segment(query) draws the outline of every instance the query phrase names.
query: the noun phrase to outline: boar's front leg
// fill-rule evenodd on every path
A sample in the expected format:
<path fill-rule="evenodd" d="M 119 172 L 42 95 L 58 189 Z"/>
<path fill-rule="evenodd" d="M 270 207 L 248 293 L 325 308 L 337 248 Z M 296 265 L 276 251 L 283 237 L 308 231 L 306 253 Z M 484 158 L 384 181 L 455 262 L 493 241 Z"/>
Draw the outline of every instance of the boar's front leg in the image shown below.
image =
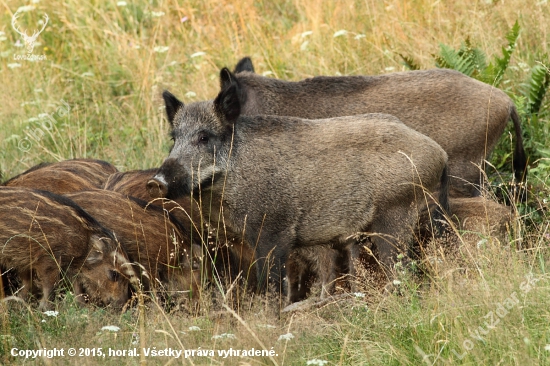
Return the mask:
<path fill-rule="evenodd" d="M 258 291 L 265 291 L 269 286 L 273 286 L 277 292 L 285 294 L 287 289 L 281 284 L 286 275 L 286 271 L 285 266 L 291 244 L 295 238 L 287 232 L 279 232 L 274 234 L 270 234 L 262 229 L 262 233 L 256 249 L 256 262 L 258 278 Z M 256 242 L 255 237 L 247 237 L 250 243 Z"/>
<path fill-rule="evenodd" d="M 39 309 L 43 311 L 50 309 L 51 305 L 49 301 L 53 289 L 59 278 L 59 271 L 57 267 L 48 267 L 44 266 L 46 267 L 36 271 L 41 282 L 42 288 L 42 297 L 39 304 Z"/>

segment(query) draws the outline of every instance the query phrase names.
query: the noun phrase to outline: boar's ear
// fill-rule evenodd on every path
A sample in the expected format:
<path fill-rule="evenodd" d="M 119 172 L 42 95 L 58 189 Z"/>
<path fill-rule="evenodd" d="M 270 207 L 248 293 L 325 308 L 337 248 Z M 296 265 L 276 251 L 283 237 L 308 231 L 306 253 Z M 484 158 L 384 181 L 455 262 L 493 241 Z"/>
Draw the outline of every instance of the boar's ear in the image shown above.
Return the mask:
<path fill-rule="evenodd" d="M 184 106 L 183 102 L 179 100 L 172 94 L 169 91 L 165 90 L 162 95 L 165 102 L 165 106 L 168 119 L 169 123 L 173 126 L 173 122 L 176 114 L 178 110 Z"/>
<path fill-rule="evenodd" d="M 225 67 L 220 70 L 220 87 L 222 91 L 228 88 L 231 84 L 236 83 L 237 83 L 237 80 L 234 74 Z"/>
<path fill-rule="evenodd" d="M 239 116 L 241 112 L 241 102 L 239 97 L 238 88 L 237 84 L 233 83 L 229 85 L 229 87 L 221 91 L 218 95 L 214 101 L 214 106 L 217 113 L 228 122 L 233 123 Z"/>
<path fill-rule="evenodd" d="M 105 247 L 104 243 L 102 242 L 102 238 L 97 235 L 93 235 L 90 239 L 91 243 L 92 243 L 92 247 L 86 259 L 87 264 L 88 264 L 92 265 L 100 262 L 103 258 L 104 247 Z"/>
<path fill-rule="evenodd" d="M 250 58 L 251 57 L 244 57 L 238 62 L 233 71 L 234 74 L 245 71 L 253 73 L 255 72 L 254 67 Z"/>

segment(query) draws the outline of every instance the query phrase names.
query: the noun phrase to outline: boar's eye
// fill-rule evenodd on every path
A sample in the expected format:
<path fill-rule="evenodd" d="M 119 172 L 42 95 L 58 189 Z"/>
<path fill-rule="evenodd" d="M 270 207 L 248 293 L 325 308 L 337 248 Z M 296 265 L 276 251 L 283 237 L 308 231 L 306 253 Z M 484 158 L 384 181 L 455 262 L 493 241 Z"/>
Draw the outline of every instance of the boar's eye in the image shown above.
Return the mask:
<path fill-rule="evenodd" d="M 110 270 L 109 271 L 108 276 L 110 281 L 114 282 L 118 282 L 120 278 L 120 273 L 116 271 Z"/>
<path fill-rule="evenodd" d="M 198 137 L 198 143 L 204 145 L 208 143 L 209 142 L 209 138 L 208 134 L 204 133 L 200 133 Z"/>

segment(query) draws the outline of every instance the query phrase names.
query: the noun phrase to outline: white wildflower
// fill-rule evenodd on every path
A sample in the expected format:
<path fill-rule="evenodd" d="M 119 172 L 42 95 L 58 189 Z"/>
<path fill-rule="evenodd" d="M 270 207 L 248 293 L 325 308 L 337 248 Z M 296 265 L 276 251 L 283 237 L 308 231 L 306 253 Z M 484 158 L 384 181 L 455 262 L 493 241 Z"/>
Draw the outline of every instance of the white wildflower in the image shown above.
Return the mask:
<path fill-rule="evenodd" d="M 89 71 L 87 72 L 85 72 L 80 75 L 83 77 L 93 77 L 94 75 L 94 73 Z"/>
<path fill-rule="evenodd" d="M 306 31 L 301 34 L 301 38 L 304 38 L 312 34 L 314 32 L 312 31 Z"/>
<path fill-rule="evenodd" d="M 7 64 L 8 68 L 12 68 L 10 69 L 21 67 L 21 64 L 17 63 L 11 63 Z"/>
<path fill-rule="evenodd" d="M 307 50 L 308 44 L 309 46 L 309 41 L 305 40 L 307 41 L 305 41 L 301 44 L 300 49 L 303 51 Z"/>
<path fill-rule="evenodd" d="M 364 34 L 358 34 L 353 38 L 357 40 L 364 38 L 366 38 L 366 35 Z"/>
<path fill-rule="evenodd" d="M 160 17 L 164 15 L 165 15 L 165 13 L 161 11 L 158 12 L 154 11 L 150 13 L 152 14 L 151 15 L 154 17 Z"/>
<path fill-rule="evenodd" d="M 335 38 L 345 35 L 349 32 L 348 31 L 344 29 L 343 29 L 336 31 L 333 36 Z"/>
<path fill-rule="evenodd" d="M 391 66 L 387 67 L 383 70 L 390 72 L 388 71 L 391 71 L 395 70 L 395 67 Z"/>
<path fill-rule="evenodd" d="M 201 51 L 197 52 L 196 52 L 191 55 L 190 54 L 190 58 L 194 58 L 206 55 L 206 53 Z"/>
<path fill-rule="evenodd" d="M 123 7 L 127 6 L 127 2 L 125 1 L 118 1 L 116 5 L 119 7 Z"/>
<path fill-rule="evenodd" d="M 47 316 L 52 317 L 57 317 L 59 313 L 58 311 L 54 311 L 48 310 L 50 311 L 46 311 L 43 313 Z"/>
<path fill-rule="evenodd" d="M 200 327 L 196 326 L 191 326 L 187 329 L 190 331 L 200 331 L 201 329 Z"/>
<path fill-rule="evenodd" d="M 550 344 L 547 344 L 547 346 L 546 344 L 544 348 L 546 351 L 550 351 Z"/>
<path fill-rule="evenodd" d="M 393 280 L 393 284 L 396 285 L 396 286 L 401 284 L 401 281 L 397 280 Z"/>
<path fill-rule="evenodd" d="M 18 8 L 16 12 L 27 12 L 31 11 L 35 9 L 35 6 L 29 5 L 25 6 L 22 6 Z"/>
<path fill-rule="evenodd" d="M 262 74 L 262 76 L 269 76 L 275 74 L 271 71 L 264 71 Z"/>
<path fill-rule="evenodd" d="M 169 47 L 167 46 L 157 46 L 153 48 L 154 52 L 159 53 L 163 53 L 168 51 Z"/>
<path fill-rule="evenodd" d="M 103 326 L 101 329 L 101 331 L 108 331 L 117 332 L 121 329 L 117 326 L 110 325 L 106 326 Z"/>
<path fill-rule="evenodd" d="M 211 338 L 212 340 L 217 339 L 221 339 L 225 338 L 232 339 L 237 339 L 235 335 L 230 333 L 222 333 L 224 334 L 216 335 L 215 335 Z"/>
<path fill-rule="evenodd" d="M 365 296 L 365 294 L 360 292 L 355 292 L 354 295 L 355 297 L 360 298 L 364 298 Z"/>
<path fill-rule="evenodd" d="M 307 361 L 306 365 L 313 365 L 322 366 L 326 365 L 329 361 L 316 359 L 312 359 Z"/>
<path fill-rule="evenodd" d="M 278 339 L 278 341 L 287 340 L 287 341 L 293 339 L 294 337 L 295 336 L 291 333 L 287 333 L 287 334 L 280 335 Z"/>
<path fill-rule="evenodd" d="M 197 94 L 196 93 L 192 91 L 188 91 L 184 96 L 187 98 L 191 98 L 196 97 Z"/>

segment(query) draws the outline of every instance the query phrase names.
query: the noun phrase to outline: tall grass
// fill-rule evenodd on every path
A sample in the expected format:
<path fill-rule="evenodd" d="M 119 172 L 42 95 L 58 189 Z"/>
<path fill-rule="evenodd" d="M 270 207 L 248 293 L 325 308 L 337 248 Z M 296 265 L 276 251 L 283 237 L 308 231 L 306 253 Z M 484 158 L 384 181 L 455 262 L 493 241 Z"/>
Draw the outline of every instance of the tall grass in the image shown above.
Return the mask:
<path fill-rule="evenodd" d="M 169 142 L 160 93 L 166 88 L 186 102 L 213 98 L 219 90 L 218 73 L 222 66 L 232 67 L 242 56 L 251 56 L 258 73 L 294 80 L 317 75 L 377 74 L 405 70 L 399 54 L 409 55 L 423 68 L 431 68 L 441 43 L 456 48 L 467 38 L 490 57 L 500 54 L 507 33 L 517 19 L 522 30 L 501 87 L 517 95 L 529 69 L 549 54 L 550 8 L 546 1 L 503 0 L 499 1 L 315 1 L 311 0 L 249 1 L 127 1 L 123 7 L 116 2 L 42 1 L 35 4 L 9 0 L 0 3 L 0 83 L 2 89 L 0 109 L 0 170 L 6 179 L 39 162 L 81 157 L 107 159 L 122 170 L 159 166 L 167 154 Z M 276 357 L 196 357 L 172 360 L 176 363 L 241 365 L 272 364 L 303 365 L 312 360 L 328 361 L 329 365 L 394 364 L 549 364 L 550 349 L 548 277 L 548 179 L 538 178 L 534 201 L 539 219 L 514 231 L 508 244 L 466 243 L 456 258 L 431 257 L 427 278 L 404 277 L 399 293 L 384 295 L 365 280 L 360 286 L 361 294 L 291 314 L 280 313 L 280 300 L 265 296 L 249 296 L 229 285 L 207 289 L 196 307 L 164 309 L 149 301 L 145 313 L 135 307 L 122 314 L 102 309 L 78 308 L 70 298 L 58 303 L 58 317 L 51 317 L 14 302 L 0 302 L 0 364 L 24 363 L 24 359 L 10 356 L 11 348 L 26 349 L 83 347 L 121 350 L 148 347 L 196 350 L 275 349 Z M 11 27 L 11 16 L 23 4 L 36 7 L 20 16 L 21 27 L 32 30 L 45 12 L 51 17 L 47 29 L 40 35 L 34 53 L 46 55 L 47 61 L 15 61 L 13 55 L 22 53 L 20 37 Z M 138 357 L 87 357 L 39 358 L 38 364 L 73 364 L 168 363 L 170 357 L 148 358 Z M 536 126 L 526 126 L 526 131 L 548 128 L 548 104 L 546 100 Z M 529 134 L 534 146 L 550 146 L 548 134 Z M 489 311 L 495 313 L 511 298 L 497 325 L 490 327 Z M 120 331 L 100 330 L 104 325 L 117 325 Z M 532 290 L 524 291 L 530 278 Z M 493 161 L 505 159 L 501 152 Z"/>

